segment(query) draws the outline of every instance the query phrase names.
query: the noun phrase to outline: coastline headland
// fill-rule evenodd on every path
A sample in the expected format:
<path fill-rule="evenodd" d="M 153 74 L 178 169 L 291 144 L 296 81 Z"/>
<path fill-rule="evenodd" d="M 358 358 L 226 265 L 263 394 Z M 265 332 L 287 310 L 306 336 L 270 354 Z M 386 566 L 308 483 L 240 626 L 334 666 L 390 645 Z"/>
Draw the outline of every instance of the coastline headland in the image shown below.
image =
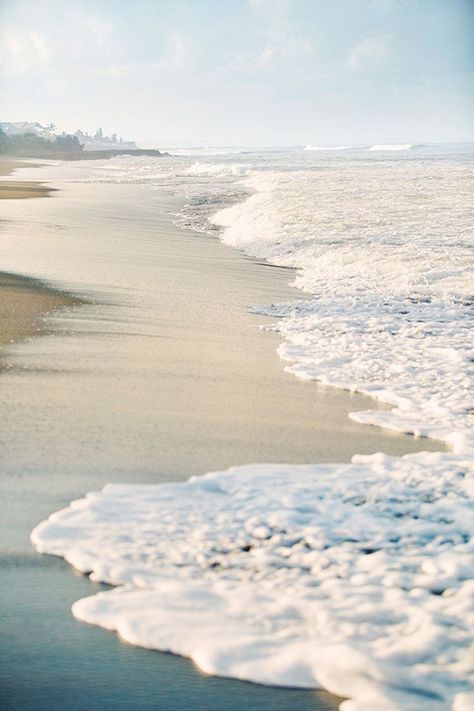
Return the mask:
<path fill-rule="evenodd" d="M 93 147 L 85 149 L 85 143 L 81 142 L 77 134 L 73 135 L 67 134 L 55 135 L 47 132 L 45 136 L 32 129 L 25 132 L 6 133 L 0 123 L 0 159 L 8 158 L 52 159 L 69 161 L 107 159 L 123 155 L 155 157 L 160 157 L 167 154 L 155 149 L 143 149 L 138 147 L 133 143 L 125 143 L 116 142 L 108 144 L 103 142 L 96 142 L 88 145 Z"/>
<path fill-rule="evenodd" d="M 152 157 L 162 157 L 170 155 L 166 152 L 162 152 L 157 149 L 143 149 L 138 148 L 134 149 L 121 149 L 87 150 L 82 151 L 76 154 L 65 154 L 60 158 L 63 160 L 89 160 L 108 159 L 119 156 Z"/>

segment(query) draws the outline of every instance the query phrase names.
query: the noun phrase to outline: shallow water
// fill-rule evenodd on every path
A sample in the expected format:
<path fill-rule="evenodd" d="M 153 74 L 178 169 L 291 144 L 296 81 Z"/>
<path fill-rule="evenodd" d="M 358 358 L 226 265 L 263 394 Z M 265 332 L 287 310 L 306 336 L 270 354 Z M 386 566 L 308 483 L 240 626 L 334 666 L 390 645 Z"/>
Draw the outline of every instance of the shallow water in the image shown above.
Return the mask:
<path fill-rule="evenodd" d="M 269 320 L 247 312 L 251 304 L 296 299 L 299 293 L 287 286 L 289 271 L 250 261 L 212 238 L 174 228 L 166 211 L 178 209 L 175 200 L 140 186 L 62 185 L 64 191 L 46 200 L 24 202 L 20 209 L 7 203 L 1 249 L 3 269 L 45 278 L 92 300 L 89 305 L 70 309 L 47 320 L 49 334 L 11 348 L 5 357 L 11 368 L 0 375 L 2 486 L 2 605 L 6 612 L 2 632 L 2 708 L 18 709 L 239 708 L 337 708 L 328 695 L 268 688 L 202 676 L 184 659 L 125 646 L 112 635 L 73 620 L 69 606 L 81 596 L 93 593 L 98 587 L 55 558 L 36 556 L 28 538 L 33 526 L 69 501 L 112 480 L 149 483 L 185 479 L 191 474 L 251 461 L 348 461 L 354 452 L 401 452 L 438 448 L 435 443 L 392 434 L 349 421 L 348 412 L 374 406 L 370 399 L 300 381 L 284 372 L 275 351 L 279 338 L 256 328 Z"/>
<path fill-rule="evenodd" d="M 2 625 L 2 666 L 0 672 L 1 708 L 31 711 L 38 709 L 71 709 L 75 711 L 147 709 L 199 709 L 214 711 L 248 708 L 257 710 L 266 705 L 279 710 L 294 708 L 328 710 L 337 708 L 329 694 L 268 688 L 225 679 L 203 676 L 190 663 L 177 656 L 152 652 L 124 644 L 116 637 L 91 626 L 78 623 L 70 613 L 70 607 L 77 597 L 97 590 L 100 586 L 91 584 L 86 577 L 76 575 L 60 560 L 49 557 L 38 563 L 38 557 L 33 554 L 2 562 L 2 588 L 0 594 L 3 618 Z"/>

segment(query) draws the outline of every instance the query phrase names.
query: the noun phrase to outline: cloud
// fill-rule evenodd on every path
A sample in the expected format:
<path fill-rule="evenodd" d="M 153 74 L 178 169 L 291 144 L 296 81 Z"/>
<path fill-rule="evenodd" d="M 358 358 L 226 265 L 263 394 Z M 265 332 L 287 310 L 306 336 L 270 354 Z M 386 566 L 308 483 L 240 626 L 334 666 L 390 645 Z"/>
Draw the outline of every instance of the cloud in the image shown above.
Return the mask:
<path fill-rule="evenodd" d="M 351 50 L 349 54 L 348 61 L 349 66 L 353 69 L 359 70 L 375 68 L 383 64 L 390 55 L 391 50 L 390 47 L 392 37 L 389 33 L 382 35 L 366 38 L 358 42 Z"/>
<path fill-rule="evenodd" d="M 164 53 L 161 59 L 162 62 L 177 66 L 181 66 L 185 64 L 189 54 L 188 44 L 182 34 L 174 32 L 176 33 L 171 33 L 167 39 Z"/>
<path fill-rule="evenodd" d="M 122 62 L 111 64 L 105 64 L 97 70 L 107 76 L 117 79 L 141 75 L 149 77 L 162 75 L 162 77 L 176 69 L 190 68 L 191 49 L 189 41 L 182 33 L 176 32 L 171 32 L 166 38 L 160 52 L 157 51 L 156 58 L 151 59 Z"/>
<path fill-rule="evenodd" d="M 286 14 L 292 6 L 292 0 L 247 0 L 248 5 L 253 9 L 259 11 L 264 12 L 269 15 L 277 15 Z"/>
<path fill-rule="evenodd" d="M 35 30 L 13 31 L 10 29 L 5 29 L 0 32 L 0 67 L 4 74 L 9 75 L 21 74 L 48 62 L 50 58 L 50 51 L 47 43 L 42 34 Z"/>
<path fill-rule="evenodd" d="M 269 70 L 279 65 L 287 59 L 309 54 L 313 51 L 310 43 L 306 40 L 295 26 L 291 18 L 291 12 L 293 8 L 293 0 L 247 0 L 248 5 L 263 28 L 263 43 L 257 51 L 246 54 L 238 54 L 227 67 L 248 71 L 254 69 Z"/>
<path fill-rule="evenodd" d="M 60 32 L 52 25 L 48 17 L 34 17 L 30 20 L 31 25 L 26 24 L 21 14 L 17 16 L 13 15 L 11 20 L 0 32 L 0 69 L 4 76 L 12 76 L 36 74 L 47 66 L 51 75 L 78 58 L 94 55 L 103 56 L 105 46 L 109 47 L 114 28 L 112 23 L 99 17 L 78 18 L 73 10 L 64 13 Z"/>
<path fill-rule="evenodd" d="M 281 28 L 275 28 L 267 33 L 266 42 L 257 57 L 255 62 L 256 66 L 262 69 L 269 69 L 286 59 L 291 58 L 310 53 L 311 49 L 310 45 L 304 39 L 294 35 L 291 32 Z"/>
<path fill-rule="evenodd" d="M 95 17 L 90 17 L 86 23 L 86 27 L 92 35 L 97 45 L 100 46 L 107 44 L 111 36 L 115 30 L 114 26 L 110 21 Z"/>

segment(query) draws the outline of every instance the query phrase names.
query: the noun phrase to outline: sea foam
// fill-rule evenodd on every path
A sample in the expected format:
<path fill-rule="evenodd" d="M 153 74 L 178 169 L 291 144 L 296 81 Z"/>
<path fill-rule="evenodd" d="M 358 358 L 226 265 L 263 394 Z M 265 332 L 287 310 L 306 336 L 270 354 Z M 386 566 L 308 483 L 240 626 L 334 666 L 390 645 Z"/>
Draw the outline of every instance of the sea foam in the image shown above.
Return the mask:
<path fill-rule="evenodd" d="M 110 485 L 61 511 L 34 530 L 31 538 L 40 552 L 61 556 L 90 578 L 122 587 L 75 602 L 73 612 L 78 619 L 117 631 L 126 642 L 189 656 L 204 672 L 266 684 L 324 688 L 353 700 L 343 704 L 344 711 L 381 710 L 446 711 L 457 698 L 457 708 L 468 709 L 460 700 L 469 690 L 471 630 L 474 623 L 474 583 L 470 579 L 474 563 L 473 522 L 468 503 L 474 475 L 466 457 L 425 453 L 396 459 L 381 455 L 354 458 L 354 464 L 317 466 L 253 465 L 191 479 L 185 483 L 144 486 Z"/>
<path fill-rule="evenodd" d="M 263 307 L 259 310 L 280 319 L 273 327 L 286 337 L 279 350 L 281 357 L 292 364 L 287 368 L 298 376 L 369 394 L 395 407 L 391 412 L 375 411 L 352 414 L 353 419 L 409 433 L 447 440 L 457 451 L 474 451 L 472 386 L 474 371 L 474 317 L 472 236 L 467 213 L 472 179 L 467 167 L 413 166 L 409 172 L 398 163 L 381 170 L 377 164 L 328 172 L 253 173 L 245 182 L 254 192 L 246 201 L 218 212 L 212 220 L 223 229 L 221 238 L 251 255 L 298 269 L 295 284 L 313 296 L 299 302 Z"/>
<path fill-rule="evenodd" d="M 347 465 L 253 465 L 193 478 L 186 483 L 151 486 L 108 486 L 58 513 L 35 529 L 31 538 L 39 551 L 61 556 L 92 578 L 121 587 L 77 602 L 72 609 L 77 618 L 115 630 L 130 643 L 187 655 L 205 672 L 268 684 L 325 688 L 346 698 L 343 711 L 467 711 L 473 707 L 474 545 L 471 513 L 474 490 L 473 380 L 474 358 L 473 238 L 469 220 L 472 189 L 471 163 L 466 159 L 392 157 L 388 147 L 385 161 L 320 158 L 316 152 L 305 154 L 305 170 L 292 153 L 283 167 L 261 158 L 262 171 L 240 163 L 196 165 L 152 162 L 149 167 L 135 162 L 107 179 L 141 182 L 159 170 L 157 181 L 191 197 L 184 210 L 190 224 L 207 230 L 209 216 L 224 241 L 256 257 L 295 268 L 295 283 L 305 292 L 299 301 L 257 307 L 274 321 L 269 327 L 282 333 L 281 356 L 295 375 L 367 393 L 393 406 L 391 410 L 352 413 L 357 421 L 440 439 L 451 444 L 453 452 L 390 458 L 383 454 L 356 458 Z M 216 213 L 216 204 L 229 205 Z"/>
<path fill-rule="evenodd" d="M 247 174 L 249 170 L 249 166 L 239 163 L 216 163 L 202 162 L 196 161 L 191 167 L 187 169 L 186 173 L 190 175 L 227 176 L 227 175 L 236 176 L 243 176 Z"/>

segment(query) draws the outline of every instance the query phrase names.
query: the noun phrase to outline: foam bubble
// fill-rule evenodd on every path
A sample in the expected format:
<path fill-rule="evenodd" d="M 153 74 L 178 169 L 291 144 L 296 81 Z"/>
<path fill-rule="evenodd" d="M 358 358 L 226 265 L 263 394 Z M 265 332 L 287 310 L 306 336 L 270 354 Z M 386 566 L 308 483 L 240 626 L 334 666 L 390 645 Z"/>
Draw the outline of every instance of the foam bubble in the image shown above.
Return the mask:
<path fill-rule="evenodd" d="M 308 466 L 262 465 L 246 466 L 191 479 L 184 483 L 149 486 L 110 485 L 54 515 L 33 531 L 32 539 L 39 551 L 60 556 L 93 579 L 122 587 L 75 602 L 73 612 L 78 619 L 116 631 L 129 643 L 189 656 L 204 672 L 267 684 L 324 688 L 353 700 L 343 706 L 355 710 L 383 708 L 423 711 L 445 711 L 456 700 L 458 709 L 473 682 L 470 655 L 470 631 L 474 622 L 472 567 L 474 563 L 473 523 L 467 495 L 474 478 L 473 462 L 461 457 L 425 453 L 396 459 L 381 455 L 356 458 L 353 464 Z"/>

